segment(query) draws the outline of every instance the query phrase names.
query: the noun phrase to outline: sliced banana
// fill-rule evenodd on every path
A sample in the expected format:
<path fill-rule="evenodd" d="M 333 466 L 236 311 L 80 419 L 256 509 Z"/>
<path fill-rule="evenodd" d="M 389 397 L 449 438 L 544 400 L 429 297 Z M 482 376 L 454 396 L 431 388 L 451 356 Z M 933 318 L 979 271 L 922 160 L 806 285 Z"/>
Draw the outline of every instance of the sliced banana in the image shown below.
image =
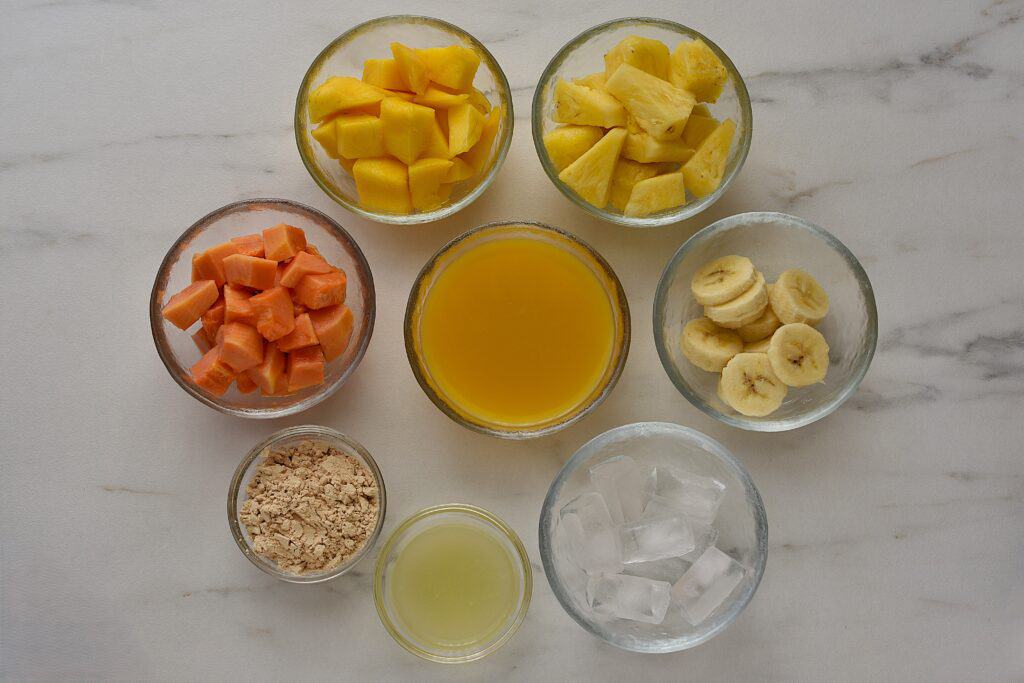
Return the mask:
<path fill-rule="evenodd" d="M 727 302 L 743 293 L 755 282 L 755 268 L 750 259 L 742 256 L 730 255 L 713 260 L 697 270 L 691 281 L 691 289 L 696 301 L 702 305 L 715 305 Z"/>
<path fill-rule="evenodd" d="M 744 352 L 733 357 L 724 369 L 718 385 L 718 394 L 722 401 L 743 415 L 755 417 L 760 417 L 768 415 L 780 407 L 789 389 L 775 374 L 767 355 L 763 353 L 748 353 Z"/>
<path fill-rule="evenodd" d="M 770 298 L 773 285 L 769 283 L 766 287 L 769 299 L 769 304 L 759 318 L 748 324 L 741 327 L 736 330 L 740 337 L 745 342 L 752 342 L 764 339 L 770 337 L 782 324 L 772 308 L 770 304 Z"/>
<path fill-rule="evenodd" d="M 823 335 L 817 330 L 804 323 L 785 324 L 772 335 L 767 356 L 776 375 L 788 386 L 797 387 L 807 386 L 824 380 L 829 364 L 829 347 Z"/>
<path fill-rule="evenodd" d="M 743 353 L 767 353 L 771 340 L 770 336 L 756 341 L 745 343 L 743 347 Z"/>
<path fill-rule="evenodd" d="M 817 324 L 827 315 L 829 308 L 828 297 L 821 285 L 808 273 L 799 269 L 791 269 L 782 273 L 774 284 L 770 297 L 772 307 L 775 313 L 784 324 L 798 323 Z"/>
<path fill-rule="evenodd" d="M 683 355 L 692 363 L 701 369 L 711 372 L 721 372 L 732 357 L 743 350 L 743 342 L 735 332 L 720 327 L 707 318 L 698 318 L 688 322 L 684 327 L 680 342 Z"/>
<path fill-rule="evenodd" d="M 754 283 L 745 291 L 733 299 L 721 304 L 705 306 L 704 310 L 705 316 L 721 326 L 731 329 L 737 329 L 754 322 L 761 316 L 768 305 L 768 296 L 764 275 L 758 271 L 755 275 Z"/>

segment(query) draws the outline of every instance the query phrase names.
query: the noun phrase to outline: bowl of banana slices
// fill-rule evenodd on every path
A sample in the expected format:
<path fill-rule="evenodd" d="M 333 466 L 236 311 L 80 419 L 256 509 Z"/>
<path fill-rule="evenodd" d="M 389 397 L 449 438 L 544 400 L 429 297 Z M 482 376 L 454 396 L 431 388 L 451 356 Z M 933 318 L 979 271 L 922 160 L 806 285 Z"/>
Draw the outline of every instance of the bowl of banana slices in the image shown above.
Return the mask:
<path fill-rule="evenodd" d="M 809 424 L 833 412 L 855 392 L 870 365 L 877 342 L 877 312 L 870 280 L 855 256 L 831 233 L 802 219 L 782 213 L 754 212 L 723 218 L 695 234 L 675 253 L 663 272 L 655 296 L 653 318 L 656 347 L 667 374 L 682 395 L 702 411 L 727 424 L 752 431 L 783 431 Z"/>

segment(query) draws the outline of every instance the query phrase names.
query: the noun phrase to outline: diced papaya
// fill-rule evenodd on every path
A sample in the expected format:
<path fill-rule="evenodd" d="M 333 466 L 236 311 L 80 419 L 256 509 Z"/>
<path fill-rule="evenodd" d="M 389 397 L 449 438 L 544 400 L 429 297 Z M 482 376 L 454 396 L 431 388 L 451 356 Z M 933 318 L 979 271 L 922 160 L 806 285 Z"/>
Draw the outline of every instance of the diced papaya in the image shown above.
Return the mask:
<path fill-rule="evenodd" d="M 428 147 L 436 113 L 431 108 L 405 101 L 395 97 L 389 97 L 381 103 L 380 121 L 383 127 L 384 147 L 387 152 L 407 165 L 414 163 Z"/>
<path fill-rule="evenodd" d="M 302 250 L 294 256 L 291 262 L 286 265 L 281 275 L 280 285 L 289 288 L 295 288 L 306 275 L 328 273 L 334 268 L 321 257 Z"/>
<path fill-rule="evenodd" d="M 351 159 L 379 157 L 385 154 L 383 131 L 384 127 L 380 118 L 366 114 L 341 115 L 336 120 L 338 151 L 342 158 Z"/>
<path fill-rule="evenodd" d="M 343 303 L 346 297 L 347 281 L 345 273 L 339 270 L 327 273 L 305 275 L 294 289 L 294 299 L 309 309 L 315 310 Z"/>
<path fill-rule="evenodd" d="M 473 49 L 459 45 L 445 46 L 416 50 L 426 67 L 430 80 L 440 85 L 462 92 L 468 91 L 473 85 L 475 75 L 481 61 L 480 57 Z"/>
<path fill-rule="evenodd" d="M 225 286 L 223 291 L 224 309 L 221 320 L 222 323 L 231 322 L 238 322 L 250 325 L 254 324 L 255 320 L 253 311 L 250 301 L 252 294 L 249 290 L 243 287 L 229 284 Z"/>
<path fill-rule="evenodd" d="M 212 348 L 211 342 L 206 333 L 205 329 L 201 327 L 190 336 L 192 340 L 200 352 L 204 354 Z"/>
<path fill-rule="evenodd" d="M 311 132 L 312 137 L 316 140 L 325 151 L 328 156 L 335 159 L 339 158 L 337 139 L 336 117 L 324 122 Z"/>
<path fill-rule="evenodd" d="M 470 96 L 465 93 L 452 93 L 432 85 L 428 85 L 424 92 L 413 97 L 413 102 L 436 109 L 447 109 L 460 104 L 468 102 Z"/>
<path fill-rule="evenodd" d="M 464 103 L 448 109 L 449 151 L 453 155 L 457 155 L 467 151 L 479 140 L 483 132 L 484 116 L 476 107 L 468 103 Z"/>
<path fill-rule="evenodd" d="M 275 341 L 288 334 L 294 329 L 295 321 L 293 304 L 289 293 L 285 286 L 278 286 L 251 297 L 249 301 L 252 307 L 257 329 L 267 341 Z"/>
<path fill-rule="evenodd" d="M 224 259 L 225 276 L 228 283 L 249 287 L 260 290 L 265 290 L 273 287 L 277 270 L 277 261 L 240 254 L 234 254 Z"/>
<path fill-rule="evenodd" d="M 314 123 L 319 122 L 331 115 L 341 111 L 351 110 L 377 103 L 389 95 L 388 91 L 366 83 L 352 77 L 331 77 L 311 93 L 308 98 L 309 116 Z"/>
<path fill-rule="evenodd" d="M 223 258 L 239 252 L 236 243 L 229 241 L 210 248 L 201 253 L 193 260 L 193 264 L 203 279 L 210 279 L 214 280 L 218 288 L 224 285 L 225 279 L 223 264 Z"/>
<path fill-rule="evenodd" d="M 226 322 L 221 329 L 221 359 L 237 372 L 241 372 L 262 363 L 264 350 L 264 340 L 258 331 L 252 326 L 236 322 Z"/>
<path fill-rule="evenodd" d="M 277 395 L 287 390 L 286 363 L 286 354 L 278 348 L 276 343 L 269 342 L 265 348 L 263 361 L 258 365 L 246 371 L 247 376 L 259 387 L 263 395 Z"/>
<path fill-rule="evenodd" d="M 209 309 L 202 315 L 201 320 L 204 331 L 208 339 L 213 344 L 218 331 L 225 320 L 226 307 L 225 298 L 222 294 Z"/>
<path fill-rule="evenodd" d="M 454 164 L 446 159 L 439 159 L 423 158 L 408 168 L 410 192 L 413 206 L 418 211 L 428 211 L 436 208 L 447 200 L 447 194 L 441 188 L 446 176 Z M 342 303 L 343 301 L 331 302 Z"/>
<path fill-rule="evenodd" d="M 296 350 L 288 354 L 288 391 L 292 392 L 321 384 L 324 380 L 325 360 L 323 352 L 319 346 L 311 346 Z"/>
<path fill-rule="evenodd" d="M 240 393 L 247 394 L 256 390 L 257 386 L 255 382 L 244 372 L 240 372 L 235 377 L 235 383 Z"/>
<path fill-rule="evenodd" d="M 302 304 L 296 302 L 293 295 L 293 311 L 295 316 L 297 317 L 308 311 L 308 308 Z"/>
<path fill-rule="evenodd" d="M 354 321 L 352 310 L 346 305 L 342 304 L 336 306 L 310 311 L 309 315 L 315 331 L 327 361 L 330 361 L 342 355 L 348 346 L 353 331 Z"/>
<path fill-rule="evenodd" d="M 190 368 L 190 373 L 193 380 L 197 385 L 215 396 L 221 396 L 226 392 L 234 378 L 236 373 L 228 364 L 221 359 L 221 350 L 219 346 L 215 346 L 204 354 L 202 358 Z"/>
<path fill-rule="evenodd" d="M 265 251 L 263 239 L 259 233 L 230 238 L 232 242 L 235 244 L 240 254 L 253 257 L 264 258 Z"/>
<path fill-rule="evenodd" d="M 398 69 L 399 74 L 406 87 L 402 89 L 411 91 L 415 93 L 421 93 L 425 91 L 429 83 L 430 79 L 426 65 L 418 52 L 398 42 L 392 42 L 390 47 Z"/>
<path fill-rule="evenodd" d="M 306 248 L 306 238 L 303 230 L 297 227 L 282 223 L 263 230 L 262 235 L 265 252 L 264 257 L 279 262 L 292 257 L 298 252 Z"/>
<path fill-rule="evenodd" d="M 198 261 L 201 255 L 200 253 L 196 253 L 192 255 L 191 268 L 191 277 L 190 282 L 194 282 L 208 278 L 203 278 L 198 265 Z"/>
<path fill-rule="evenodd" d="M 395 59 L 368 59 L 364 61 L 362 80 L 366 83 L 390 90 L 403 90 L 406 86 Z"/>
<path fill-rule="evenodd" d="M 353 168 L 353 174 L 361 204 L 364 208 L 395 213 L 409 213 L 412 209 L 408 185 L 408 175 L 407 166 L 401 162 L 390 158 L 358 159 Z"/>
<path fill-rule="evenodd" d="M 170 298 L 162 310 L 162 316 L 167 320 L 182 330 L 186 330 L 200 318 L 216 301 L 218 297 L 218 289 L 216 283 L 212 280 L 201 280 L 191 284 Z"/>
<path fill-rule="evenodd" d="M 311 244 L 307 244 L 303 250 L 313 255 L 318 256 L 322 256 L 319 250 L 315 245 Z"/>
<path fill-rule="evenodd" d="M 484 169 L 491 156 L 493 144 L 500 128 L 502 108 L 500 107 L 491 110 L 484 122 L 481 134 L 477 142 L 467 151 L 460 155 L 477 173 Z"/>
<path fill-rule="evenodd" d="M 297 349 L 319 344 L 319 341 L 312 324 L 309 314 L 304 312 L 295 316 L 295 327 L 292 332 L 278 340 L 276 343 L 278 348 L 286 352 L 290 352 Z"/>

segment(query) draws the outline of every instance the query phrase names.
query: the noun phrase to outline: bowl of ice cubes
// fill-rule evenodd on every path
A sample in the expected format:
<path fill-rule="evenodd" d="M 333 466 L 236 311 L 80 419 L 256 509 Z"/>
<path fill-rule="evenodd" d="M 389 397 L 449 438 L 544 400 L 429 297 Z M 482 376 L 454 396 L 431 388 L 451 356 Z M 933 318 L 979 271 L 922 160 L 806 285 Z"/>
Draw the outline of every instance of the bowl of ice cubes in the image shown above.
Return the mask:
<path fill-rule="evenodd" d="M 647 422 L 621 426 L 595 437 L 576 452 L 553 481 L 542 507 L 539 530 L 541 556 L 549 585 L 566 612 L 586 630 L 613 645 L 632 651 L 652 653 L 672 652 L 692 648 L 724 630 L 750 602 L 763 575 L 767 557 L 767 522 L 761 497 L 743 464 L 718 442 L 692 429 L 669 423 Z"/>

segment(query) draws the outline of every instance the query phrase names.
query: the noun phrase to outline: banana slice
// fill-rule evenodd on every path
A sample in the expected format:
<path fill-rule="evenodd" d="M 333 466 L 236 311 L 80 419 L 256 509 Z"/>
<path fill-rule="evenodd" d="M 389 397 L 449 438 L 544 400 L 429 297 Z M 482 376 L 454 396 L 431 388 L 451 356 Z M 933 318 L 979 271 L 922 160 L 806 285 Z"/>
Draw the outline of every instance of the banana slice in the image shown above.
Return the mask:
<path fill-rule="evenodd" d="M 770 336 L 756 341 L 745 343 L 743 347 L 743 353 L 767 353 L 771 340 Z"/>
<path fill-rule="evenodd" d="M 746 257 L 731 255 L 713 260 L 697 270 L 691 281 L 691 287 L 695 300 L 702 305 L 715 305 L 724 303 L 739 296 L 753 284 L 755 279 L 755 269 L 753 263 Z"/>
<path fill-rule="evenodd" d="M 829 364 L 829 347 L 823 335 L 817 330 L 804 323 L 794 323 L 781 326 L 772 336 L 767 354 L 775 374 L 788 386 L 799 387 L 815 384 L 824 380 Z"/>
<path fill-rule="evenodd" d="M 688 322 L 684 327 L 680 342 L 683 355 L 692 363 L 701 369 L 711 372 L 721 372 L 732 357 L 743 350 L 743 342 L 735 332 L 719 327 L 707 318 L 698 318 Z"/>
<path fill-rule="evenodd" d="M 769 299 L 769 304 L 759 318 L 752 322 L 739 328 L 736 330 L 740 337 L 745 342 L 752 342 L 768 338 L 783 324 L 775 313 L 770 304 L 770 298 L 773 285 L 769 283 L 766 287 Z"/>
<path fill-rule="evenodd" d="M 759 271 L 755 273 L 754 283 L 745 291 L 735 298 L 721 304 L 705 306 L 704 310 L 705 316 L 721 326 L 731 329 L 736 329 L 752 323 L 760 317 L 768 305 L 768 296 L 764 276 Z"/>
<path fill-rule="evenodd" d="M 748 353 L 744 352 L 733 357 L 724 369 L 718 385 L 718 394 L 722 401 L 743 415 L 757 417 L 769 415 L 781 405 L 789 389 L 775 374 L 767 355 L 763 353 Z"/>
<path fill-rule="evenodd" d="M 775 313 L 784 324 L 798 323 L 817 324 L 827 315 L 829 308 L 828 297 L 821 285 L 807 272 L 797 269 L 791 269 L 782 273 L 774 284 L 770 297 L 772 307 Z"/>

